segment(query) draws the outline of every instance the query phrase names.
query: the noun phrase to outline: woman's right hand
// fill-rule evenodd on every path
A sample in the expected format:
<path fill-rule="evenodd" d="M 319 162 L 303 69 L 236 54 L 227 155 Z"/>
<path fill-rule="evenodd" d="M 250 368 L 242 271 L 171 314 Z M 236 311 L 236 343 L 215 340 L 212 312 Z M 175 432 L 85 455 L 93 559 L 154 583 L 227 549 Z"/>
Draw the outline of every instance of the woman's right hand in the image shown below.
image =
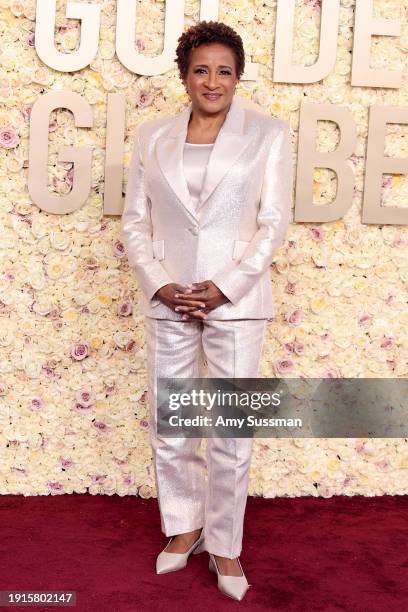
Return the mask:
<path fill-rule="evenodd" d="M 194 318 L 201 319 L 207 318 L 207 314 L 199 311 L 201 308 L 205 308 L 205 303 L 194 299 L 190 300 L 175 298 L 175 293 L 184 293 L 187 288 L 184 286 L 177 283 L 168 283 L 162 287 L 155 293 L 154 297 L 157 297 L 158 299 L 172 310 L 177 312 L 177 307 L 182 306 L 188 308 L 187 312 L 191 315 L 194 311 Z M 186 314 L 186 308 L 183 308 L 183 312 L 179 314 Z"/>

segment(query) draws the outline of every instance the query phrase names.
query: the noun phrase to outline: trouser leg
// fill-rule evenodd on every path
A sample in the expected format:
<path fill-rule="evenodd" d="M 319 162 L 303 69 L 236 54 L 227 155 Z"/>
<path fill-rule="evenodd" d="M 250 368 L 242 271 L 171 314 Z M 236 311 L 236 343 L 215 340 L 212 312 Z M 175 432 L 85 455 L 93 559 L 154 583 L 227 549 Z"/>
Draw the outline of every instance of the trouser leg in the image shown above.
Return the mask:
<path fill-rule="evenodd" d="M 206 491 L 205 512 L 205 545 L 208 552 L 231 559 L 239 556 L 242 548 L 243 524 L 248 491 L 249 475 L 253 438 L 220 438 L 214 437 L 207 440 L 207 455 L 208 483 Z M 265 320 L 253 320 L 205 321 L 202 339 L 204 352 L 208 363 L 208 376 L 212 378 L 250 378 L 257 377 L 262 350 L 265 328 Z"/>
<path fill-rule="evenodd" d="M 204 524 L 205 498 L 205 459 L 199 455 L 200 438 L 165 438 L 157 435 L 157 377 L 175 378 L 200 377 L 202 366 L 202 321 L 191 321 L 185 322 L 156 319 L 145 317 L 148 378 L 148 391 L 150 410 L 150 436 L 161 520 L 161 528 L 167 537 L 201 528 Z"/>

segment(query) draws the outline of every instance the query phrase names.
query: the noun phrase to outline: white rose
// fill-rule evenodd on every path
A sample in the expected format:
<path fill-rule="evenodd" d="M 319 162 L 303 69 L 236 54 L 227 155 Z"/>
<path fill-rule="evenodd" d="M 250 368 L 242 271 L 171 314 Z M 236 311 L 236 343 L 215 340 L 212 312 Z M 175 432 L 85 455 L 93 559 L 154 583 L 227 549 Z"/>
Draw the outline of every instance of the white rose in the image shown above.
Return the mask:
<path fill-rule="evenodd" d="M 53 254 L 53 257 L 47 262 L 46 269 L 47 274 L 50 279 L 55 280 L 62 277 L 64 274 L 64 270 L 62 261 L 61 256 Z"/>
<path fill-rule="evenodd" d="M 67 249 L 70 243 L 70 237 L 62 232 L 58 231 L 53 231 L 53 229 L 50 233 L 50 243 L 52 247 L 58 250 L 63 250 Z"/>
<path fill-rule="evenodd" d="M 42 271 L 38 270 L 34 270 L 29 273 L 27 277 L 27 282 L 34 290 L 39 291 L 43 290 L 47 286 L 47 281 L 45 276 Z"/>
<path fill-rule="evenodd" d="M 35 302 L 34 302 L 32 307 L 34 312 L 38 314 L 43 316 L 48 315 L 52 308 L 52 303 L 48 296 L 42 295 L 38 297 L 37 298 Z"/>
<path fill-rule="evenodd" d="M 109 40 L 102 40 L 99 44 L 99 48 L 98 52 L 101 57 L 105 60 L 109 60 L 114 58 L 115 56 L 115 45 Z"/>
<path fill-rule="evenodd" d="M 29 355 L 23 357 L 22 363 L 23 369 L 25 373 L 28 377 L 33 379 L 37 379 L 41 376 L 42 370 L 42 365 L 39 360 L 37 356 L 31 357 L 33 356 Z"/>

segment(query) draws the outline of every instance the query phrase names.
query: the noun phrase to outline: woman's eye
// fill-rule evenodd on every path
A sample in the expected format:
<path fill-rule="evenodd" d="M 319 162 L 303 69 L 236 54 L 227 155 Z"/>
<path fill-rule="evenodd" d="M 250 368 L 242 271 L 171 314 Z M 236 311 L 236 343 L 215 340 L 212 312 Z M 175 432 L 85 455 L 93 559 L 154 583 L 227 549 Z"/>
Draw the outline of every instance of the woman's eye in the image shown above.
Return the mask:
<path fill-rule="evenodd" d="M 223 69 L 219 72 L 225 75 L 229 75 L 231 74 L 230 71 Z M 205 69 L 201 68 L 199 68 L 195 70 L 195 73 L 200 73 L 204 71 L 205 73 Z"/>

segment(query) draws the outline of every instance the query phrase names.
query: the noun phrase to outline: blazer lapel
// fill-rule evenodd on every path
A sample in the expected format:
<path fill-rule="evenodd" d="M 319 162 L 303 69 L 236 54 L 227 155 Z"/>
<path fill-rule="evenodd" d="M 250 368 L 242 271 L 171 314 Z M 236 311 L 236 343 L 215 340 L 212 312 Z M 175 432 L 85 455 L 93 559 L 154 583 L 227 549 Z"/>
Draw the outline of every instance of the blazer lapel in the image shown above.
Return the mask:
<path fill-rule="evenodd" d="M 245 114 L 244 109 L 238 105 L 237 101 L 233 98 L 232 103 L 215 141 L 209 159 L 198 206 L 198 211 L 205 204 L 212 193 L 235 161 L 241 154 L 248 144 L 251 137 L 243 132 Z"/>
<path fill-rule="evenodd" d="M 197 219 L 193 203 L 191 199 L 183 168 L 183 154 L 191 108 L 191 103 L 174 117 L 169 132 L 161 136 L 157 139 L 155 148 L 157 161 L 167 181 L 181 202 L 194 218 Z"/>
<path fill-rule="evenodd" d="M 243 132 L 245 112 L 243 108 L 238 105 L 237 101 L 233 98 L 229 110 L 217 136 L 210 156 L 198 206 L 196 210 L 191 199 L 183 168 L 183 152 L 187 134 L 188 124 L 192 108 L 192 102 L 174 117 L 169 131 L 157 139 L 155 148 L 157 161 L 170 186 L 186 209 L 195 219 L 199 219 L 198 211 L 206 201 L 234 162 L 242 152 L 249 142 L 250 137 Z"/>

